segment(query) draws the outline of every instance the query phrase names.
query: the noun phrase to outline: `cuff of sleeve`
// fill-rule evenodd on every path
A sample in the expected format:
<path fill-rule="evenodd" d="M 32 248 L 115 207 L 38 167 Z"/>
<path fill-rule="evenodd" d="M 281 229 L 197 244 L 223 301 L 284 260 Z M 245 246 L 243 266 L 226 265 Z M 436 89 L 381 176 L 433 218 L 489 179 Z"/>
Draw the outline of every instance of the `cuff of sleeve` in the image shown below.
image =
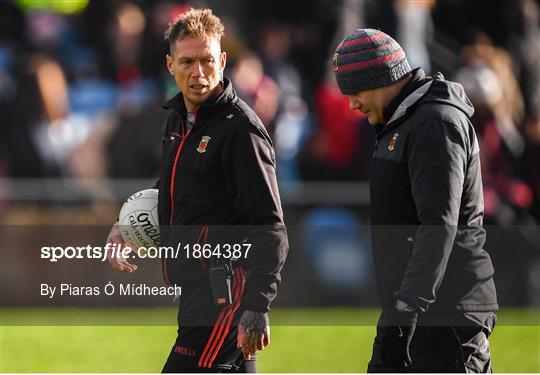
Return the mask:
<path fill-rule="evenodd" d="M 254 291 L 255 292 L 248 292 L 243 305 L 245 310 L 253 311 L 255 312 L 266 313 L 270 311 L 270 301 L 262 292 L 258 292 Z"/>
<path fill-rule="evenodd" d="M 383 315 L 382 326 L 413 326 L 417 324 L 418 313 L 414 312 L 407 312 L 389 311 L 385 311 Z"/>
<path fill-rule="evenodd" d="M 409 305 L 413 307 L 420 312 L 424 312 L 427 311 L 429 305 L 426 301 L 419 297 L 398 291 L 396 291 L 393 295 L 396 300 L 400 300 L 405 302 Z"/>

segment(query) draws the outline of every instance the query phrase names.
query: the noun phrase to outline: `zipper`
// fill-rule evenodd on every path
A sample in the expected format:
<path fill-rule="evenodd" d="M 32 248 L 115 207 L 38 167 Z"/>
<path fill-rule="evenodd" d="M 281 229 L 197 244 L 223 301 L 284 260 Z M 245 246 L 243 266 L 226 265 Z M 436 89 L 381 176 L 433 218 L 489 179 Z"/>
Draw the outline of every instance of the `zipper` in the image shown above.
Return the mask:
<path fill-rule="evenodd" d="M 379 137 L 378 135 L 375 141 L 374 151 L 373 151 L 372 155 L 372 159 L 375 160 L 375 158 L 379 142 Z"/>
<path fill-rule="evenodd" d="M 407 250 L 409 254 L 411 257 L 414 250 L 414 242 L 415 240 L 413 236 L 409 236 L 406 238 L 407 244 Z"/>
<path fill-rule="evenodd" d="M 204 225 L 200 232 L 199 237 L 197 241 L 197 243 L 201 245 L 201 248 L 204 248 L 204 245 L 206 245 L 208 240 L 208 226 Z M 199 259 L 200 264 L 202 268 L 206 268 L 206 263 L 205 259 L 202 255 Z"/>
<path fill-rule="evenodd" d="M 169 191 L 171 206 L 170 213 L 170 217 L 169 224 L 171 225 L 173 224 L 174 202 L 174 187 L 175 183 L 176 169 L 180 154 L 182 150 L 184 144 L 191 130 L 190 130 L 182 136 L 176 133 L 170 133 L 174 136 L 182 140 L 181 141 L 176 153 L 171 176 L 170 187 L 170 191 Z"/>
<path fill-rule="evenodd" d="M 181 141 L 176 152 L 175 159 L 173 165 L 173 169 L 171 175 L 171 179 L 169 189 L 170 207 L 170 214 L 169 225 L 173 225 L 174 205 L 174 189 L 176 173 L 177 165 L 183 146 L 185 142 L 191 131 L 195 127 L 197 111 L 199 109 L 197 108 L 194 114 L 194 121 L 192 129 L 191 129 L 186 132 L 184 124 L 180 114 L 177 113 L 181 120 L 181 128 L 182 134 L 171 132 L 171 135 L 177 138 L 181 139 Z M 166 285 L 170 285 L 169 279 L 167 273 L 167 265 L 166 258 L 163 258 L 162 261 L 163 273 Z"/>
<path fill-rule="evenodd" d="M 197 113 L 199 107 L 196 108 L 194 114 L 194 121 L 192 129 L 191 129 L 186 132 L 185 131 L 183 120 L 181 124 L 182 126 L 182 134 L 180 134 L 173 132 L 170 134 L 182 140 L 181 141 L 176 153 L 171 176 L 169 196 L 170 196 L 171 207 L 170 212 L 170 217 L 169 224 L 171 225 L 173 224 L 174 206 L 174 188 L 176 172 L 176 169 L 180 154 L 182 150 L 184 144 L 191 131 L 195 126 L 196 121 Z"/>

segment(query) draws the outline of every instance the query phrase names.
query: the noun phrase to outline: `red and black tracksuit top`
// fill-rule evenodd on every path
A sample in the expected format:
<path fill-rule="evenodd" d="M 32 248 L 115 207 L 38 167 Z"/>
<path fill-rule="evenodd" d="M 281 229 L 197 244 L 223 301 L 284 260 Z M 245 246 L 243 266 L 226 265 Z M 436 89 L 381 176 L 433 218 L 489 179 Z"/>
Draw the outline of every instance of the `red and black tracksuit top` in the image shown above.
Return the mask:
<path fill-rule="evenodd" d="M 181 92 L 170 100 L 163 107 L 171 112 L 166 123 L 163 135 L 163 150 L 162 169 L 158 186 L 159 190 L 160 246 L 170 246 L 202 244 L 234 244 L 246 242 L 252 244 L 247 257 L 236 261 L 234 266 L 240 266 L 246 271 L 247 285 L 243 300 L 243 307 L 248 310 L 266 312 L 276 295 L 281 272 L 288 250 L 288 242 L 276 176 L 276 162 L 272 142 L 262 122 L 248 105 L 236 95 L 229 79 L 225 78 L 223 85 L 223 92 L 209 99 L 197 108 L 193 128 L 188 131 L 186 124 L 187 113 Z M 163 272 L 166 283 L 180 285 L 185 289 L 201 283 L 210 283 L 204 258 L 187 257 L 183 250 L 174 258 L 163 259 Z"/>

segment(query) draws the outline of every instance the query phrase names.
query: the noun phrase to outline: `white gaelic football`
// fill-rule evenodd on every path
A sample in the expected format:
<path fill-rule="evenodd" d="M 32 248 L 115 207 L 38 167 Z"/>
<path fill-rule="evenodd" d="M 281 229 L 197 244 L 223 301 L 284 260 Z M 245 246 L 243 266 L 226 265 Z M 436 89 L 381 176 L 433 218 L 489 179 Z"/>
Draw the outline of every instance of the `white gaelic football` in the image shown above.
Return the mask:
<path fill-rule="evenodd" d="M 125 242 L 138 248 L 143 247 L 147 248 L 159 245 L 159 229 L 158 206 L 158 189 L 147 189 L 138 192 L 129 197 L 125 202 L 122 207 L 119 214 L 119 222 L 121 235 Z"/>

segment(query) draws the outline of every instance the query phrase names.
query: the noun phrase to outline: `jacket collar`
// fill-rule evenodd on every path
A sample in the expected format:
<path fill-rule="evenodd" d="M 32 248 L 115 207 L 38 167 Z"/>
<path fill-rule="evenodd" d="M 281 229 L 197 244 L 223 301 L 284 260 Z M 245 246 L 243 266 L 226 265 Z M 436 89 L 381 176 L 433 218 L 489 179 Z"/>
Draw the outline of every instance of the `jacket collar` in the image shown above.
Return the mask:
<path fill-rule="evenodd" d="M 216 109 L 222 105 L 229 102 L 235 101 L 237 97 L 229 78 L 225 77 L 222 83 L 223 87 L 223 91 L 219 94 L 212 96 L 203 103 L 197 108 L 197 116 L 200 117 L 200 110 L 207 111 L 207 110 Z M 187 109 L 186 109 L 182 93 L 180 92 L 162 105 L 162 108 L 167 109 L 172 109 L 183 117 L 187 116 Z"/>
<path fill-rule="evenodd" d="M 407 114 L 408 110 L 416 104 L 429 90 L 433 81 L 429 76 L 428 78 L 422 68 L 418 68 L 412 71 L 412 77 L 404 86 L 396 97 L 392 99 L 383 112 L 384 119 L 388 119 L 385 124 L 380 124 L 376 126 L 376 132 L 380 135 L 396 127 L 400 121 L 396 121 Z"/>

